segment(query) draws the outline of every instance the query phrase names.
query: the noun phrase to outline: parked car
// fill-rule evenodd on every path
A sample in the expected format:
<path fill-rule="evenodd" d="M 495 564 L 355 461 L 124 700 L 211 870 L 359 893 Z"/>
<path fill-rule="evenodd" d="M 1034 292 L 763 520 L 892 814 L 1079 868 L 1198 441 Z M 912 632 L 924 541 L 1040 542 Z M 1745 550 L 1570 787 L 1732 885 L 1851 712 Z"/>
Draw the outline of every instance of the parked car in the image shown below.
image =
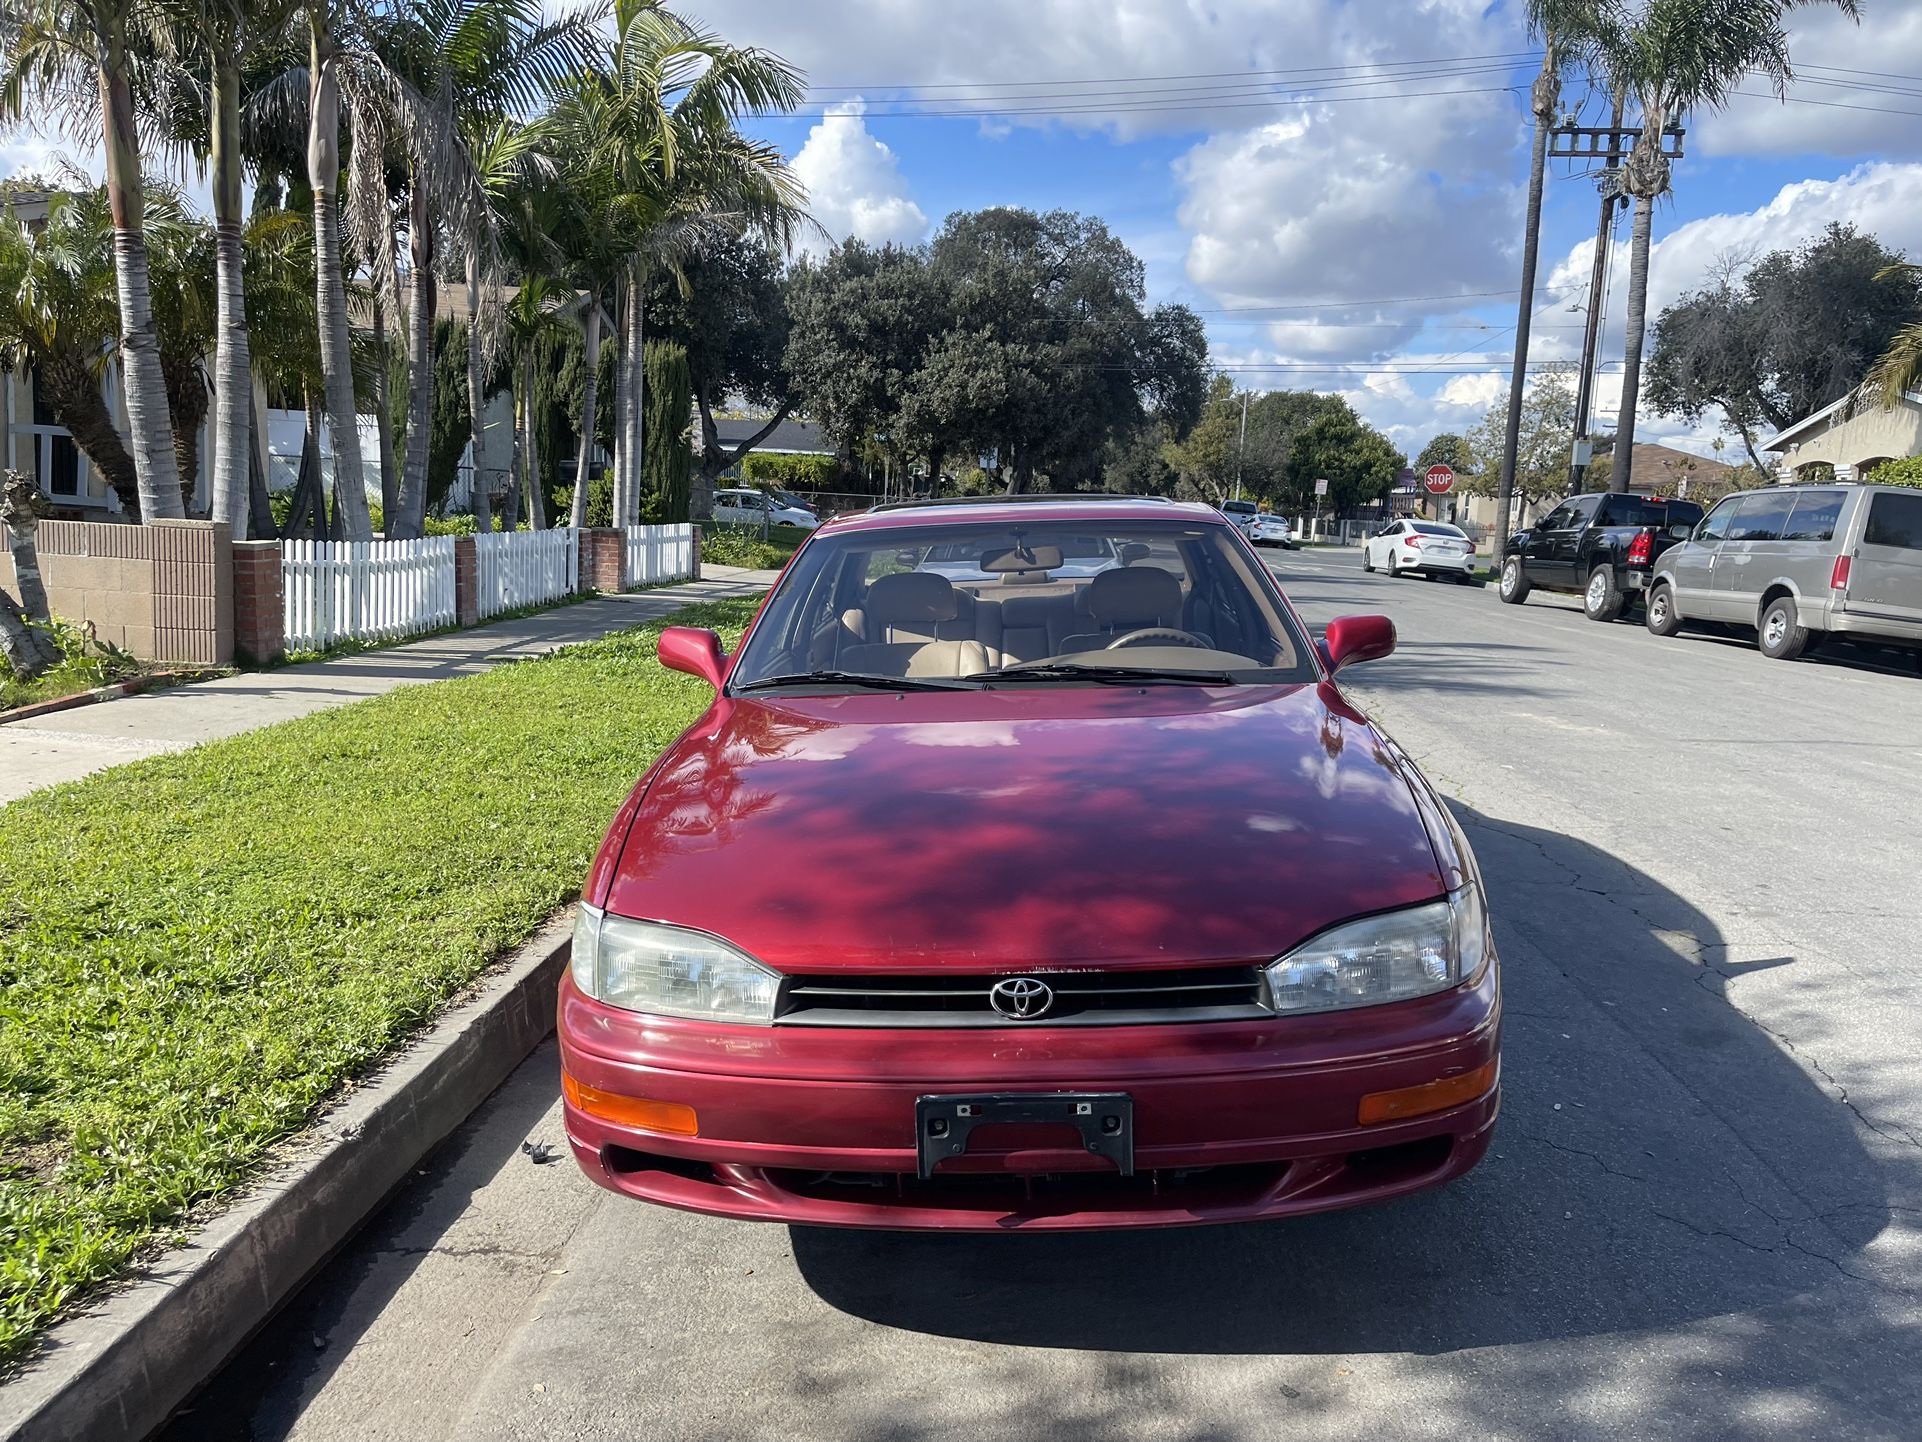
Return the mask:
<path fill-rule="evenodd" d="M 802 506 L 785 504 L 779 499 L 754 489 L 728 489 L 715 491 L 711 517 L 718 523 L 760 526 L 792 526 L 803 531 L 811 531 L 821 524 L 814 512 Z"/>
<path fill-rule="evenodd" d="M 732 655 L 712 631 L 670 627 L 659 641 L 662 663 L 708 681 L 716 700 L 635 784 L 587 876 L 557 1019 L 566 1135 L 588 1177 L 624 1195 L 699 1212 L 802 1224 L 989 1231 L 1165 1226 L 1283 1216 L 1378 1201 L 1443 1183 L 1471 1169 L 1487 1148 L 1499 1105 L 1500 973 L 1478 870 L 1464 835 L 1411 760 L 1340 693 L 1338 673 L 1394 648 L 1386 617 L 1339 617 L 1318 644 L 1214 509 L 1148 498 L 1041 497 L 888 507 L 827 524 L 804 543 Z M 1063 572 L 1068 540 L 1095 535 L 1130 562 L 1083 577 Z M 950 548 L 978 556 L 980 579 L 965 584 L 897 561 Z"/>
<path fill-rule="evenodd" d="M 1259 514 L 1259 508 L 1255 501 L 1243 499 L 1223 501 L 1217 509 L 1230 521 L 1246 533 L 1255 522 Z"/>
<path fill-rule="evenodd" d="M 1297 549 L 1297 543 L 1288 520 L 1284 517 L 1270 513 L 1259 513 L 1247 529 L 1248 538 L 1255 545 L 1278 545 L 1286 549 Z"/>
<path fill-rule="evenodd" d="M 1651 576 L 1645 623 L 1655 635 L 1670 636 L 1692 621 L 1717 622 L 1755 628 L 1760 651 L 1773 659 L 1794 659 L 1831 633 L 1922 646 L 1922 491 L 1887 486 L 1826 484 L 1775 486 L 1728 496 L 1696 527 L 1690 539 L 1661 556 Z"/>
<path fill-rule="evenodd" d="M 1688 535 L 1703 513 L 1694 502 L 1630 493 L 1595 493 L 1568 498 L 1535 526 L 1513 533 L 1504 547 L 1499 584 L 1500 600 L 1521 605 L 1533 589 L 1582 594 L 1585 614 L 1595 621 L 1614 621 L 1643 590 L 1655 560 Z"/>
<path fill-rule="evenodd" d="M 1464 583 L 1474 577 L 1474 544 L 1462 530 L 1449 524 L 1408 519 L 1392 521 L 1363 541 L 1363 569 L 1367 571 L 1385 570 L 1389 575 L 1420 574 L 1428 577 L 1445 576 Z"/>

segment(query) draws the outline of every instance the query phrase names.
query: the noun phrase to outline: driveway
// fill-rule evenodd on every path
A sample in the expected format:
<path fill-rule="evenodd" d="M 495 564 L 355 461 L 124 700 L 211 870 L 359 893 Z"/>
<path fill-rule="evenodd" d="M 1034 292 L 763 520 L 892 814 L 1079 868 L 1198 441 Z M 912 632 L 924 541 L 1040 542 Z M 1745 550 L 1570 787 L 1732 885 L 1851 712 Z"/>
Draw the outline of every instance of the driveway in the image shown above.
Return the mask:
<path fill-rule="evenodd" d="M 1922 1422 L 1922 920 L 1916 778 L 1922 769 L 1922 677 L 1863 658 L 1780 665 L 1726 639 L 1649 637 L 1637 624 L 1595 625 L 1558 597 L 1503 608 L 1490 591 L 1362 575 L 1357 552 L 1311 552 L 1272 559 L 1306 618 L 1386 610 L 1402 631 L 1396 656 L 1352 673 L 1350 689 L 1418 759 L 1468 827 L 1487 877 L 1506 974 L 1505 1109 L 1491 1157 L 1453 1188 L 1377 1209 L 1275 1224 L 1123 1236 L 919 1237 L 734 1224 L 652 1209 L 599 1192 L 566 1161 L 537 1165 L 522 1143 L 562 1146 L 552 1049 L 544 1047 L 175 1427 L 174 1438 L 781 1439 L 1165 1439 L 1169 1442 L 1507 1437 L 1915 1439 Z"/>

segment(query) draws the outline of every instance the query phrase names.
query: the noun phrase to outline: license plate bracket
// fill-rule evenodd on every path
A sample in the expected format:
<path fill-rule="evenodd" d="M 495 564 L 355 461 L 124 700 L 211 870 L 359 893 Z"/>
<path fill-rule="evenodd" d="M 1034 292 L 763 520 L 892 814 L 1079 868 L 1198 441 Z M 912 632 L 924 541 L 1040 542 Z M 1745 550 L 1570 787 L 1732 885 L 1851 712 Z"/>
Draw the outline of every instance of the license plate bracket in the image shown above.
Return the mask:
<path fill-rule="evenodd" d="M 966 1153 L 970 1136 L 977 1125 L 1004 1123 L 1062 1125 L 1075 1130 L 1087 1152 L 1111 1161 L 1122 1176 L 1134 1175 L 1132 1097 L 1125 1093 L 1054 1092 L 1050 1093 L 947 1094 L 919 1096 L 916 1103 L 917 1172 L 920 1179 L 929 1179 L 940 1161 Z"/>

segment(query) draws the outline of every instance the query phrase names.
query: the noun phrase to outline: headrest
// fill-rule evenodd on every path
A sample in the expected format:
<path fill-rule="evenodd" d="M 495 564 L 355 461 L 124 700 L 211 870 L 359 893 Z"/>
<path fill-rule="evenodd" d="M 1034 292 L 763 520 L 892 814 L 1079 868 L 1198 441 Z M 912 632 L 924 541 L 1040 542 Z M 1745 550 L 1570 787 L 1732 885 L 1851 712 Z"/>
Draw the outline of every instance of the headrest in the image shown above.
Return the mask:
<path fill-rule="evenodd" d="M 1183 599 L 1179 582 L 1170 572 L 1154 567 L 1126 567 L 1098 572 L 1088 590 L 1089 612 L 1101 626 L 1174 624 L 1180 620 Z"/>
<path fill-rule="evenodd" d="M 930 572 L 908 571 L 880 577 L 869 586 L 864 607 L 870 618 L 883 624 L 922 621 L 943 621 L 953 619 L 960 611 L 956 590 L 945 577 Z"/>

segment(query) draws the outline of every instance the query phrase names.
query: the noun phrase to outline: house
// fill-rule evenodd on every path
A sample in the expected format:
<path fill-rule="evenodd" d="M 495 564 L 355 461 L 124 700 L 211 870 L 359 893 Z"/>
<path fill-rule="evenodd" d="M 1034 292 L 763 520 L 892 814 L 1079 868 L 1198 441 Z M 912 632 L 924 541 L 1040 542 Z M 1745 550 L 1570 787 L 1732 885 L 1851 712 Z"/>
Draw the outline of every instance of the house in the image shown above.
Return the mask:
<path fill-rule="evenodd" d="M 1880 462 L 1922 454 L 1922 392 L 1907 392 L 1889 410 L 1873 402 L 1849 404 L 1858 398 L 1854 392 L 1778 433 L 1762 444 L 1764 450 L 1781 454 L 1778 469 L 1784 480 L 1826 478 L 1822 467 L 1830 467 L 1837 480 L 1861 480 Z"/>
<path fill-rule="evenodd" d="M 1669 446 L 1653 443 L 1639 442 L 1634 445 L 1627 489 L 1638 492 L 1678 497 L 1699 496 L 1704 489 L 1716 489 L 1734 467 L 1726 462 Z M 1605 456 L 1598 452 L 1595 463 L 1599 468 Z M 1600 481 L 1591 471 L 1591 478 Z"/>
<path fill-rule="evenodd" d="M 765 439 L 754 447 L 754 454 L 834 456 L 837 452 L 816 423 L 807 420 L 788 418 L 781 421 Z M 725 450 L 731 451 L 758 433 L 767 423 L 767 418 L 716 416 L 715 423 L 718 443 Z M 695 454 L 701 454 L 702 430 L 697 416 L 691 429 Z"/>

